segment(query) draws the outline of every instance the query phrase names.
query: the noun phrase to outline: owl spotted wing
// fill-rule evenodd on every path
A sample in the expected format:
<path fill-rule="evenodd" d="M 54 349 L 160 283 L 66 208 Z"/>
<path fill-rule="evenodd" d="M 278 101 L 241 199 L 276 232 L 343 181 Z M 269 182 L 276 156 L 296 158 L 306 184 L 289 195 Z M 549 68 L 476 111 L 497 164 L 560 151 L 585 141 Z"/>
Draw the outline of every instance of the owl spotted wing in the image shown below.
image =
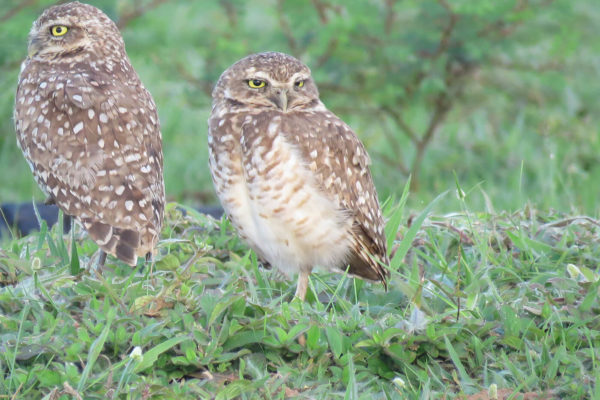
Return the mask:
<path fill-rule="evenodd" d="M 64 212 L 77 218 L 102 249 L 135 266 L 138 256 L 151 251 L 161 226 L 164 201 L 164 191 L 162 179 L 162 156 L 160 132 L 156 110 L 152 99 L 139 82 L 115 82 L 115 78 L 98 75 L 91 77 L 78 74 L 67 74 L 64 79 L 38 87 L 42 98 L 50 99 L 46 109 L 37 109 L 34 124 L 18 127 L 20 144 L 34 171 L 39 184 Z M 16 114 L 24 112 L 17 104 Z"/>
<path fill-rule="evenodd" d="M 283 119 L 281 130 L 291 142 L 296 144 L 307 165 L 314 173 L 318 183 L 328 195 L 353 217 L 353 232 L 354 248 L 350 263 L 350 273 L 373 280 L 381 280 L 384 284 L 389 272 L 377 262 L 389 263 L 383 229 L 384 223 L 369 167 L 371 162 L 366 150 L 354 132 L 340 119 L 331 112 L 327 111 L 316 118 L 310 113 L 289 113 L 290 118 Z"/>

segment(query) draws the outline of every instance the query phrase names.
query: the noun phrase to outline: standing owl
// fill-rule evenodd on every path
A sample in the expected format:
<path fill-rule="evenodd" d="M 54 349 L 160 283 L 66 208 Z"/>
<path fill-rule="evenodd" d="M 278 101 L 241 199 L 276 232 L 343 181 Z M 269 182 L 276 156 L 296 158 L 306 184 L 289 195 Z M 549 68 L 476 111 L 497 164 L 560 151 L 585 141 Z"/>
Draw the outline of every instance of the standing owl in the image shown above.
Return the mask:
<path fill-rule="evenodd" d="M 296 296 L 304 301 L 310 272 L 316 266 L 335 271 L 346 271 L 358 277 L 385 282 L 390 273 L 380 263 L 389 264 L 384 233 L 384 224 L 375 189 L 369 169 L 370 159 L 364 147 L 355 134 L 347 125 L 323 105 L 309 68 L 294 57 L 276 52 L 267 52 L 249 56 L 237 62 L 223 73 L 213 91 L 213 106 L 209 121 L 209 155 L 210 169 L 217 194 L 228 216 L 240 235 L 260 257 L 288 275 L 299 273 Z"/>
<path fill-rule="evenodd" d="M 158 115 L 153 100 L 130 63 L 118 28 L 102 11 L 90 5 L 74 2 L 48 8 L 34 23 L 29 36 L 28 55 L 22 66 L 17 89 L 14 115 L 18 144 L 30 166 L 36 180 L 51 202 L 80 222 L 101 250 L 100 265 L 108 253 L 133 266 L 139 256 L 150 256 L 157 242 L 162 224 L 165 199 L 164 194 L 162 145 Z"/>

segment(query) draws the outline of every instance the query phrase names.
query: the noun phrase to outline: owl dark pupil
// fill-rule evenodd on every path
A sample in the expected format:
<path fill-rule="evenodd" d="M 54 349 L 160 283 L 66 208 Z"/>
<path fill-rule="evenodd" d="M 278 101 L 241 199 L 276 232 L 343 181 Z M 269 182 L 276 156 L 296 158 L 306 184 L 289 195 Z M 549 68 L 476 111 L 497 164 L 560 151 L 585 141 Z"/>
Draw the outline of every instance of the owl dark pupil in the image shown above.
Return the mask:
<path fill-rule="evenodd" d="M 260 86 L 262 83 L 262 81 L 260 80 L 253 80 L 253 85 L 258 86 Z"/>

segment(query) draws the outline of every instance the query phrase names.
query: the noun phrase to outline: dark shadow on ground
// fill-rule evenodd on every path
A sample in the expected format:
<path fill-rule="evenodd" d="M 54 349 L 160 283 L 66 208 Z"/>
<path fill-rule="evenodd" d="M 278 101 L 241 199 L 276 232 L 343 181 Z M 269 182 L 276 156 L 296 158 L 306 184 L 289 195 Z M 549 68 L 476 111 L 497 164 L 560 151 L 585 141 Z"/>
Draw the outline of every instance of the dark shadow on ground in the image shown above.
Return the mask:
<path fill-rule="evenodd" d="M 33 203 L 5 203 L 0 206 L 0 239 L 4 239 L 12 236 L 16 237 L 25 236 L 34 231 L 39 231 L 40 225 L 34 209 Z M 49 228 L 57 222 L 59 211 L 57 205 L 46 205 L 42 203 L 34 204 L 42 220 L 45 220 Z M 218 206 L 203 206 L 196 209 L 200 212 L 211 216 L 219 220 L 223 213 L 223 209 Z M 71 218 L 68 216 L 64 216 L 64 233 L 69 232 L 71 227 Z"/>

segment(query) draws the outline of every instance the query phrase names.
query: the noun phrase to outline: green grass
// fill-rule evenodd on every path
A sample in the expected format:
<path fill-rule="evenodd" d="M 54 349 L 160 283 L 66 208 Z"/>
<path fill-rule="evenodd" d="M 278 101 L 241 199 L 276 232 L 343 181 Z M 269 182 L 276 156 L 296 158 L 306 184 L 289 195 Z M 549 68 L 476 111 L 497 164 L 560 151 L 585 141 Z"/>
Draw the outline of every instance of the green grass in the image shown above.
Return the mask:
<path fill-rule="evenodd" d="M 277 271 L 263 269 L 226 223 L 190 211 L 185 215 L 170 203 L 159 256 L 153 266 L 134 269 L 110 259 L 101 274 L 92 264 L 96 246 L 79 230 L 73 235 L 59 235 L 57 227 L 4 243 L 0 252 L 0 399 L 192 399 L 203 398 L 232 399 L 287 398 L 392 399 L 467 398 L 471 395 L 497 392 L 511 398 L 534 393 L 553 398 L 599 398 L 600 318 L 598 262 L 600 258 L 599 221 L 560 213 L 541 213 L 528 207 L 519 212 L 493 214 L 470 211 L 464 198 L 459 199 L 463 211 L 447 215 L 426 212 L 410 217 L 400 201 L 395 207 L 389 201 L 385 208 L 392 227 L 387 232 L 396 254 L 388 293 L 380 285 L 322 272 L 313 273 L 306 303 L 293 300 L 295 282 L 283 278 Z M 78 253 L 82 270 L 76 276 L 71 274 L 73 255 Z M 301 334 L 307 338 L 305 348 L 297 343 Z M 437 202 L 450 201 L 448 193 Z"/>

